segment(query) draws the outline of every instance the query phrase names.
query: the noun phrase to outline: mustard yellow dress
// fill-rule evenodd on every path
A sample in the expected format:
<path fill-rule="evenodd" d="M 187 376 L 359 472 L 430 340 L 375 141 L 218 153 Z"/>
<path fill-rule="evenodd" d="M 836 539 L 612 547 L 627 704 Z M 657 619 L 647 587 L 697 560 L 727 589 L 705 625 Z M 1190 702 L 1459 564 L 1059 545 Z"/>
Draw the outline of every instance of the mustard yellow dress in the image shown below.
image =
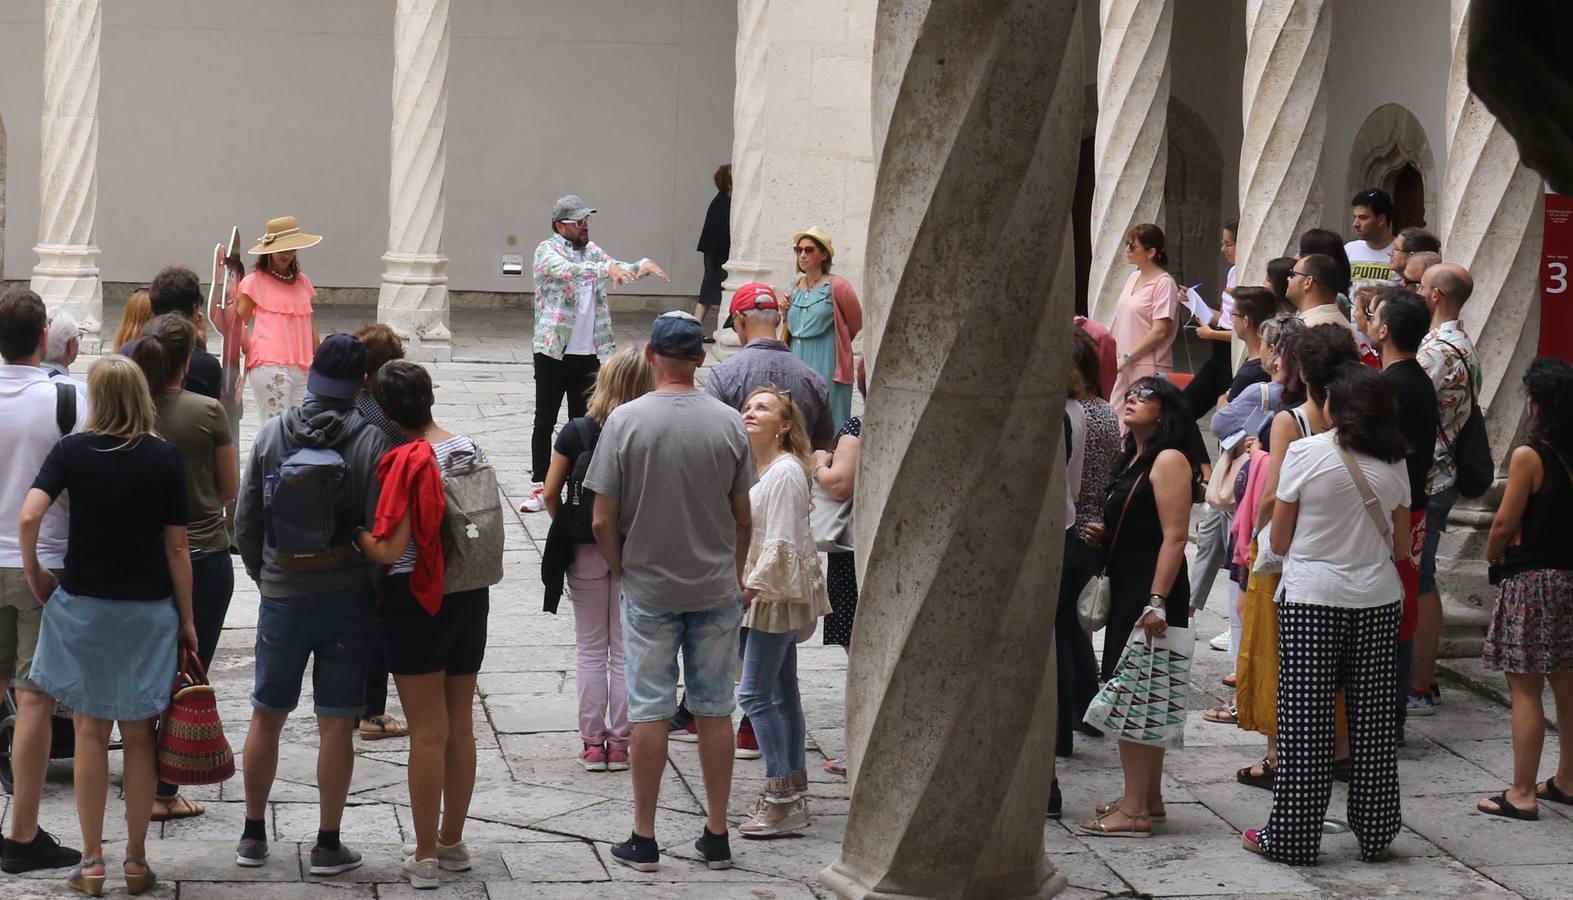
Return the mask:
<path fill-rule="evenodd" d="M 1246 565 L 1250 572 L 1241 602 L 1242 633 L 1236 669 L 1237 687 L 1236 702 L 1239 727 L 1275 738 L 1277 730 L 1276 708 L 1278 692 L 1279 658 L 1279 624 L 1274 598 L 1281 576 L 1277 573 L 1259 575 L 1254 572 L 1257 544 L 1253 538 Z"/>

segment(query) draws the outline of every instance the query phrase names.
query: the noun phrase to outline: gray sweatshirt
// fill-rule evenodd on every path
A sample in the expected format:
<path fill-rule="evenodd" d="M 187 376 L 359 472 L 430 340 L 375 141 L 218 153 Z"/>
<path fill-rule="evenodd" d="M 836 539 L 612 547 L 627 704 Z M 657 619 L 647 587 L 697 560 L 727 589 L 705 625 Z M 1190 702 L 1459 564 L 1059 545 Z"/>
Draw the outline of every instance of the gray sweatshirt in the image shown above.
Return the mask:
<path fill-rule="evenodd" d="M 247 574 L 258 583 L 263 596 L 278 598 L 304 596 L 344 590 L 371 589 L 381 567 L 357 553 L 342 569 L 326 572 L 286 572 L 278 567 L 276 549 L 267 545 L 263 509 L 263 494 L 267 476 L 276 470 L 285 449 L 285 436 L 296 447 L 335 448 L 344 459 L 350 474 L 350 488 L 353 507 L 363 511 L 363 519 L 348 526 L 372 528 L 379 496 L 378 464 L 391 445 L 380 429 L 368 425 L 350 402 L 309 394 L 303 404 L 266 423 L 259 432 L 243 477 L 236 510 L 236 540 Z"/>

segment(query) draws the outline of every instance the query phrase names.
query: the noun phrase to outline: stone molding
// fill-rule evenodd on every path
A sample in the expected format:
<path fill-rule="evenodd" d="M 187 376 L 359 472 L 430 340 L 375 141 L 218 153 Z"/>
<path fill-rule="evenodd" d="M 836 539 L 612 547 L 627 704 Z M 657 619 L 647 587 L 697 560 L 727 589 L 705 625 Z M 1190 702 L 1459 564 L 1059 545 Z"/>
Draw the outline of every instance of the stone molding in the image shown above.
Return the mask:
<path fill-rule="evenodd" d="M 1437 185 L 1440 181 L 1432 148 L 1422 125 L 1409 109 L 1398 103 L 1388 103 L 1374 109 L 1360 127 L 1352 144 L 1346 182 L 1346 196 L 1351 197 L 1368 188 L 1379 187 L 1392 193 L 1395 174 L 1407 163 L 1420 172 L 1424 183 L 1424 202 L 1428 217 L 1435 217 L 1437 208 Z"/>
<path fill-rule="evenodd" d="M 1167 0 L 1099 0 L 1100 40 L 1096 86 L 1098 102 L 1094 141 L 1095 184 L 1091 215 L 1092 257 L 1088 288 L 1089 314 L 1105 324 L 1111 323 L 1121 291 L 1131 272 L 1124 253 L 1127 231 L 1137 223 L 1163 224 L 1165 187 L 1169 155 L 1170 44 L 1174 6 Z"/>
<path fill-rule="evenodd" d="M 840 898 L 1035 898 L 1053 896 L 1066 882 L 1044 855 L 1043 809 L 1052 775 L 1056 715 L 1052 617 L 1042 615 L 1042 600 L 1057 586 L 1064 514 L 1062 473 L 1044 464 L 1044 448 L 1058 446 L 1065 385 L 1074 266 L 1069 234 L 1083 91 L 1078 0 L 881 0 L 874 57 L 875 146 L 879 154 L 868 254 L 869 418 L 856 493 L 856 541 L 863 597 L 849 670 L 847 729 L 851 806 L 839 860 L 820 879 Z M 977 753 L 976 735 L 993 735 L 989 753 Z M 934 491 L 936 477 L 954 488 Z"/>
<path fill-rule="evenodd" d="M 40 169 L 40 210 L 37 257 L 30 284 L 51 310 L 68 309 L 81 325 L 83 353 L 96 352 L 104 314 L 94 233 L 97 197 L 98 111 L 102 15 L 100 0 L 46 0 L 44 7 L 44 58 Z"/>

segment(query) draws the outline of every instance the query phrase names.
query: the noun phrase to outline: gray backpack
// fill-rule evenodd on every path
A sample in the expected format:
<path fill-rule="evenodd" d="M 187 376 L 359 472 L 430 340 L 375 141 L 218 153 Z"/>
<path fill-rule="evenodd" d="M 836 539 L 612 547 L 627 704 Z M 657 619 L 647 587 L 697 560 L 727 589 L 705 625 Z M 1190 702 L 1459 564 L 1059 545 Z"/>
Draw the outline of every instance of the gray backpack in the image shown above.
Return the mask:
<path fill-rule="evenodd" d="M 442 529 L 445 564 L 444 594 L 490 587 L 502 581 L 503 527 L 503 510 L 497 478 L 492 467 L 479 459 L 475 452 L 467 449 L 453 452 L 441 472 L 446 505 Z"/>

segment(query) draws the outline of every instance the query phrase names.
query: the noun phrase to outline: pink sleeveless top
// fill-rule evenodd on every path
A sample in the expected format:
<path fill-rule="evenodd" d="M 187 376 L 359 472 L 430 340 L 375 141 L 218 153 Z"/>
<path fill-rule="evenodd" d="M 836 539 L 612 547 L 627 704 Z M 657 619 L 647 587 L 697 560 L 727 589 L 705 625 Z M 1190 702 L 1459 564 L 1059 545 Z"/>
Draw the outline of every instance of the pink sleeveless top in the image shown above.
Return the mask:
<path fill-rule="evenodd" d="M 246 370 L 265 365 L 279 365 L 309 368 L 315 352 L 312 339 L 314 286 L 304 273 L 299 274 L 293 283 L 287 284 L 263 272 L 253 271 L 244 277 L 240 285 L 240 292 L 250 297 L 255 305 L 252 333 L 246 360 Z"/>

